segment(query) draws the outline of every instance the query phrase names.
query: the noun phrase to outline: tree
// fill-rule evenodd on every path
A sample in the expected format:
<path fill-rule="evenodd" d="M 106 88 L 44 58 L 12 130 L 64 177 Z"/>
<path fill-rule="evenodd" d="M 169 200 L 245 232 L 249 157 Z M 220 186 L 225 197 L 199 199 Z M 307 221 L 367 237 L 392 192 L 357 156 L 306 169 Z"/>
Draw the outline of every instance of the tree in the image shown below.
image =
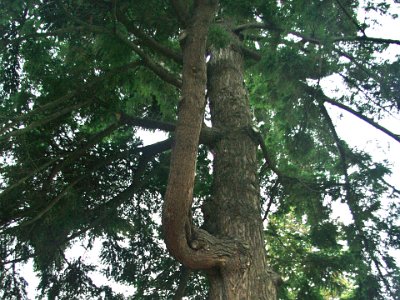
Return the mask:
<path fill-rule="evenodd" d="M 100 258 L 107 278 L 135 287 L 135 299 L 180 299 L 184 296 L 200 299 L 396 299 L 400 293 L 400 272 L 393 254 L 399 247 L 399 189 L 386 181 L 390 170 L 388 163 L 374 161 L 370 154 L 350 147 L 338 134 L 329 110 L 331 106 L 350 113 L 400 143 L 400 136 L 379 124 L 383 117 L 399 114 L 399 59 L 379 58 L 391 46 L 399 47 L 400 41 L 373 37 L 366 33 L 375 20 L 357 18 L 358 9 L 395 18 L 387 1 L 285 1 L 149 0 L 145 1 L 113 0 L 94 1 L 34 0 L 25 1 L 3 1 L 1 5 L 1 128 L 0 261 L 2 298 L 25 298 L 26 283 L 17 266 L 33 257 L 42 297 L 67 299 L 85 297 L 108 299 L 124 299 L 107 285 L 96 286 L 89 274 L 102 266 L 91 265 L 82 258 L 71 260 L 64 255 L 73 244 L 80 243 L 89 250 L 99 239 L 102 245 Z M 163 141 L 143 146 L 139 129 L 165 131 L 169 137 Z M 351 212 L 352 222 L 346 225 L 332 218 L 332 204 L 343 202 Z M 343 91 L 332 96 L 321 86 L 323 81 L 333 75 L 341 77 Z"/>

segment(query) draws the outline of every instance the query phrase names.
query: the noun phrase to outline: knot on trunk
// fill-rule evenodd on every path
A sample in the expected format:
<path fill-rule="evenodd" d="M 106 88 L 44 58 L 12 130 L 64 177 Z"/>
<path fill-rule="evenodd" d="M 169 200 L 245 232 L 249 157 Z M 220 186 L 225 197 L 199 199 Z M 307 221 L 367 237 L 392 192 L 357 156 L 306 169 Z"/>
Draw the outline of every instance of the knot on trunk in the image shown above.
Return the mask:
<path fill-rule="evenodd" d="M 217 237 L 202 229 L 196 228 L 192 228 L 192 237 L 190 241 L 189 240 L 189 245 L 193 250 L 211 254 L 213 257 L 217 258 L 220 267 L 226 267 L 232 264 L 236 269 L 240 264 L 240 269 L 246 268 L 250 266 L 249 253 L 250 248 L 249 245 L 237 240 L 226 238 L 221 238 Z"/>

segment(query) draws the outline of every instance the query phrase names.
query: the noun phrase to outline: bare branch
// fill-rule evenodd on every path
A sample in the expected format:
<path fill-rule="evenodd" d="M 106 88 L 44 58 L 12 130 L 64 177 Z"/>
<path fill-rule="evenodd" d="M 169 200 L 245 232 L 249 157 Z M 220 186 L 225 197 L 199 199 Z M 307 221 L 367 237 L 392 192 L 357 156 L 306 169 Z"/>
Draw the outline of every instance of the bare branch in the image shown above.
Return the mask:
<path fill-rule="evenodd" d="M 238 33 L 244 30 L 253 29 L 263 29 L 273 31 L 278 31 L 284 34 L 291 34 L 300 38 L 304 41 L 316 44 L 323 44 L 327 42 L 333 42 L 331 43 L 342 42 L 350 42 L 354 41 L 361 42 L 372 42 L 380 44 L 395 44 L 400 45 L 400 40 L 388 39 L 373 37 L 369 37 L 365 35 L 361 36 L 336 37 L 329 37 L 324 39 L 320 38 L 310 37 L 301 33 L 297 31 L 289 31 L 285 32 L 280 28 L 272 24 L 268 24 L 256 22 L 254 23 L 250 23 L 237 26 L 233 31 L 236 33 Z"/>
<path fill-rule="evenodd" d="M 145 118 L 141 118 L 133 116 L 131 116 L 123 112 L 120 112 L 115 115 L 117 115 L 117 119 L 121 122 L 128 125 L 141 127 L 147 129 L 157 129 L 169 132 L 173 132 L 175 130 L 176 124 L 167 122 L 161 121 Z"/>
<path fill-rule="evenodd" d="M 120 113 L 116 113 L 117 117 L 121 122 L 131 126 L 136 126 L 141 127 L 147 129 L 156 129 L 168 132 L 174 132 L 176 128 L 176 124 L 174 123 L 167 122 L 132 116 L 122 112 L 118 112 Z M 203 126 L 200 135 L 200 143 L 207 145 L 211 145 L 221 136 L 220 132 L 203 124 Z"/>
<path fill-rule="evenodd" d="M 381 131 L 395 140 L 400 143 L 400 135 L 392 132 L 386 128 L 380 125 L 374 121 L 372 119 L 365 116 L 361 113 L 349 107 L 330 98 L 324 95 L 324 101 L 342 109 L 352 114 L 353 115 L 369 124 L 375 128 Z"/>

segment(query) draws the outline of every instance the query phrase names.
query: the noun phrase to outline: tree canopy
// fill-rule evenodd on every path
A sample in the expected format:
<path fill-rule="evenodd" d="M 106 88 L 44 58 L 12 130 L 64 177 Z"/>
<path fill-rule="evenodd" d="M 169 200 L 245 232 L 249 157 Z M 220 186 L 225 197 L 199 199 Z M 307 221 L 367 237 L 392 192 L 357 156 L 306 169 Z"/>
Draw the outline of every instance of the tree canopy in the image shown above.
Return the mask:
<path fill-rule="evenodd" d="M 389 183 L 390 161 L 375 161 L 372 154 L 352 147 L 339 136 L 330 108 L 350 113 L 398 143 L 400 135 L 381 125 L 383 118 L 400 115 L 400 56 L 387 56 L 388 48 L 399 52 L 400 41 L 370 35 L 368 30 L 386 18 L 397 18 L 400 5 L 390 1 L 263 0 L 195 1 L 165 0 L 46 0 L 18 1 L 4 0 L 0 4 L 0 294 L 3 299 L 25 299 L 27 284 L 19 266 L 32 258 L 39 279 L 39 294 L 50 299 L 126 299 L 107 285 L 96 285 L 90 275 L 95 271 L 104 273 L 109 279 L 135 288 L 134 299 L 205 299 L 208 293 L 208 272 L 192 270 L 169 255 L 168 250 L 176 257 L 168 238 L 172 233 L 161 228 L 161 218 L 164 199 L 172 193 L 168 175 L 174 165 L 170 166 L 171 150 L 183 140 L 176 129 L 183 127 L 182 114 L 193 91 L 188 82 L 193 72 L 198 95 L 216 93 L 208 81 L 213 80 L 215 67 L 204 64 L 228 47 L 244 56 L 243 85 L 248 96 L 252 127 L 244 129 L 258 147 L 256 161 L 261 192 L 259 198 L 268 263 L 282 278 L 278 299 L 400 299 L 400 261 L 393 256 L 400 248 L 400 188 Z M 213 165 L 214 145 L 221 136 L 240 133 L 233 130 L 229 133 L 211 123 L 207 106 L 205 116 L 186 114 L 188 122 L 196 118 L 199 138 L 195 179 L 193 183 L 193 203 L 189 208 L 194 225 L 201 227 L 205 219 L 204 203 L 213 196 Z M 97 240 L 101 245 L 100 263 L 96 265 L 79 258 L 71 260 L 64 254 L 75 244 L 90 250 Z M 332 216 L 335 203 L 341 203 L 349 209 L 352 221 L 347 224 Z M 143 130 L 165 132 L 167 137 L 164 141 L 143 145 Z M 340 78 L 340 90 L 330 94 L 323 86 L 324 79 Z M 198 7 L 211 4 L 208 20 L 197 16 Z M 204 39 L 196 43 L 193 32 L 206 23 Z M 189 54 L 202 56 L 195 67 L 187 64 Z M 182 160 L 173 152 L 172 160 Z"/>

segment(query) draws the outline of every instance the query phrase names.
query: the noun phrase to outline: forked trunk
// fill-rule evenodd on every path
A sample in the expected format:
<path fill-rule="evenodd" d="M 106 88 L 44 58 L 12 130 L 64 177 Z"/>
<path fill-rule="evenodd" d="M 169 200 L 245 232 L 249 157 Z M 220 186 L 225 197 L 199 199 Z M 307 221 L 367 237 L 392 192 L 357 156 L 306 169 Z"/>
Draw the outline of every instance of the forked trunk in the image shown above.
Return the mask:
<path fill-rule="evenodd" d="M 245 264 L 227 264 L 222 267 L 212 269 L 208 274 L 211 287 L 209 298 L 229 300 L 242 299 L 276 299 L 275 274 L 269 270 L 266 261 L 260 205 L 256 154 L 257 146 L 251 137 L 252 119 L 248 96 L 244 85 L 243 70 L 243 59 L 241 54 L 232 48 L 228 47 L 213 52 L 208 68 L 208 90 L 213 127 L 223 132 L 223 138 L 216 143 L 214 151 L 213 187 L 212 198 L 205 205 L 205 224 L 208 231 L 214 235 L 237 240 L 248 247 L 248 251 Z"/>

